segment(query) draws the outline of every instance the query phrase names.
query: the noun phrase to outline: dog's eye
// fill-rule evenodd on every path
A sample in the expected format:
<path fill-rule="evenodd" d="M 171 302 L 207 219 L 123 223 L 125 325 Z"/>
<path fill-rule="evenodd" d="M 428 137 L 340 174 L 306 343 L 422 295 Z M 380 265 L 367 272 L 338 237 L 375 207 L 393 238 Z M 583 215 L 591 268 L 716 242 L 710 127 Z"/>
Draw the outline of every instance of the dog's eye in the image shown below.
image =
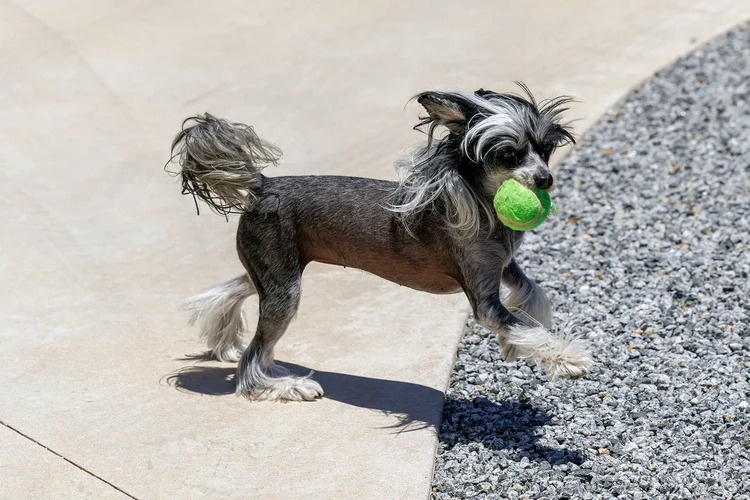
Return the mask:
<path fill-rule="evenodd" d="M 500 150 L 498 156 L 501 161 L 506 162 L 513 162 L 517 161 L 517 153 L 515 149 L 510 147 L 507 147 Z"/>

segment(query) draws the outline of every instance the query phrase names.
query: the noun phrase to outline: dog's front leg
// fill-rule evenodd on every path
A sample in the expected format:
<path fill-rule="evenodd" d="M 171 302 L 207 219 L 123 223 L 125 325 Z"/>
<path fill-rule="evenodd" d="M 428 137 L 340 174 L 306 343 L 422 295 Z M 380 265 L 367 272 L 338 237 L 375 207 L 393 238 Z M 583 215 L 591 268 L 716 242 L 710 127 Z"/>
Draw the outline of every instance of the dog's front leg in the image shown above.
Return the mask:
<path fill-rule="evenodd" d="M 505 286 L 509 288 L 510 294 L 505 303 L 506 308 L 511 311 L 520 310 L 524 312 L 534 320 L 543 326 L 548 329 L 552 328 L 552 316 L 550 303 L 543 291 L 536 283 L 525 274 L 514 258 L 510 263 L 502 270 L 502 281 Z"/>
<path fill-rule="evenodd" d="M 461 266 L 465 291 L 470 301 L 476 318 L 479 323 L 497 333 L 506 361 L 512 361 L 519 357 L 532 359 L 543 368 L 549 378 L 577 378 L 587 373 L 592 362 L 586 343 L 579 339 L 557 336 L 542 326 L 528 326 L 524 324 L 502 305 L 500 298 L 500 288 L 502 273 L 502 256 L 493 257 L 493 252 L 486 249 L 477 249 L 464 257 Z"/>
<path fill-rule="evenodd" d="M 498 334 L 498 340 L 502 348 L 505 360 L 511 362 L 517 358 L 516 348 L 506 342 L 510 329 L 521 324 L 520 320 L 513 315 L 502 303 L 500 294 L 502 261 L 485 254 L 481 260 L 477 260 L 464 258 L 462 269 L 465 291 L 473 310 L 474 316 L 478 323 Z"/>

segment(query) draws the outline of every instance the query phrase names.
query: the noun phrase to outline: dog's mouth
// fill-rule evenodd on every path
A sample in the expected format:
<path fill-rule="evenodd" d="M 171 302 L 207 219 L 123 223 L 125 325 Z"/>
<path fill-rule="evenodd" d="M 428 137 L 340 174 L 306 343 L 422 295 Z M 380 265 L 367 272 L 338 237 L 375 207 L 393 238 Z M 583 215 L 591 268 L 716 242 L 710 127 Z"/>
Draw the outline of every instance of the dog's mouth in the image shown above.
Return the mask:
<path fill-rule="evenodd" d="M 533 182 L 529 184 L 527 183 L 521 183 L 524 187 L 534 192 L 541 191 L 551 194 L 555 192 L 557 188 L 556 183 L 555 183 L 551 186 L 548 188 L 541 188 L 534 183 Z"/>
<path fill-rule="evenodd" d="M 536 184 L 532 178 L 525 176 L 519 176 L 507 175 L 507 173 L 501 173 L 492 175 L 485 180 L 485 184 L 488 196 L 493 197 L 497 190 L 507 181 L 512 179 L 524 187 L 534 192 L 543 191 L 551 195 L 557 190 L 557 183 L 556 178 L 553 182 L 552 185 L 547 188 L 541 188 Z"/>

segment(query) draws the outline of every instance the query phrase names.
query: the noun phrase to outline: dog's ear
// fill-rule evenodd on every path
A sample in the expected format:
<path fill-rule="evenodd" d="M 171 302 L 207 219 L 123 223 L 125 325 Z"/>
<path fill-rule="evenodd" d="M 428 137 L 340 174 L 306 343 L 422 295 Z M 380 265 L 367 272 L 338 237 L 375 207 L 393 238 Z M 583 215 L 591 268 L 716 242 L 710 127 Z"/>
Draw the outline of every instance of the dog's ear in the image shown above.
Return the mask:
<path fill-rule="evenodd" d="M 490 90 L 486 90 L 482 88 L 481 88 L 477 90 L 473 93 L 478 97 L 480 97 L 484 98 L 494 96 L 500 96 L 500 94 L 496 92 Z"/>
<path fill-rule="evenodd" d="M 431 91 L 424 92 L 416 96 L 417 102 L 423 106 L 429 115 L 429 120 L 437 124 L 445 126 L 450 132 L 460 135 L 465 133 L 470 116 L 467 104 L 459 95 L 443 92 L 436 92 Z"/>

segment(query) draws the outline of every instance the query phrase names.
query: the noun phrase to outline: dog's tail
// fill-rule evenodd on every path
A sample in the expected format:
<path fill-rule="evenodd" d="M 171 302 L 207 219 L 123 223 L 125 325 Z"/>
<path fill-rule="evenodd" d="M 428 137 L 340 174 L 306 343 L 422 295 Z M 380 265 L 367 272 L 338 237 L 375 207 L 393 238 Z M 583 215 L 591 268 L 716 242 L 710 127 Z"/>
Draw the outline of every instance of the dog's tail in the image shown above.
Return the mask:
<path fill-rule="evenodd" d="M 177 159 L 181 169 L 173 174 L 181 176 L 183 194 L 191 194 L 197 202 L 199 197 L 215 212 L 222 215 L 244 212 L 253 190 L 259 187 L 262 181 L 261 170 L 268 166 L 277 164 L 282 154 L 279 147 L 260 138 L 251 126 L 218 118 L 207 113 L 188 118 L 183 123 L 182 128 L 172 143 L 172 160 Z"/>

